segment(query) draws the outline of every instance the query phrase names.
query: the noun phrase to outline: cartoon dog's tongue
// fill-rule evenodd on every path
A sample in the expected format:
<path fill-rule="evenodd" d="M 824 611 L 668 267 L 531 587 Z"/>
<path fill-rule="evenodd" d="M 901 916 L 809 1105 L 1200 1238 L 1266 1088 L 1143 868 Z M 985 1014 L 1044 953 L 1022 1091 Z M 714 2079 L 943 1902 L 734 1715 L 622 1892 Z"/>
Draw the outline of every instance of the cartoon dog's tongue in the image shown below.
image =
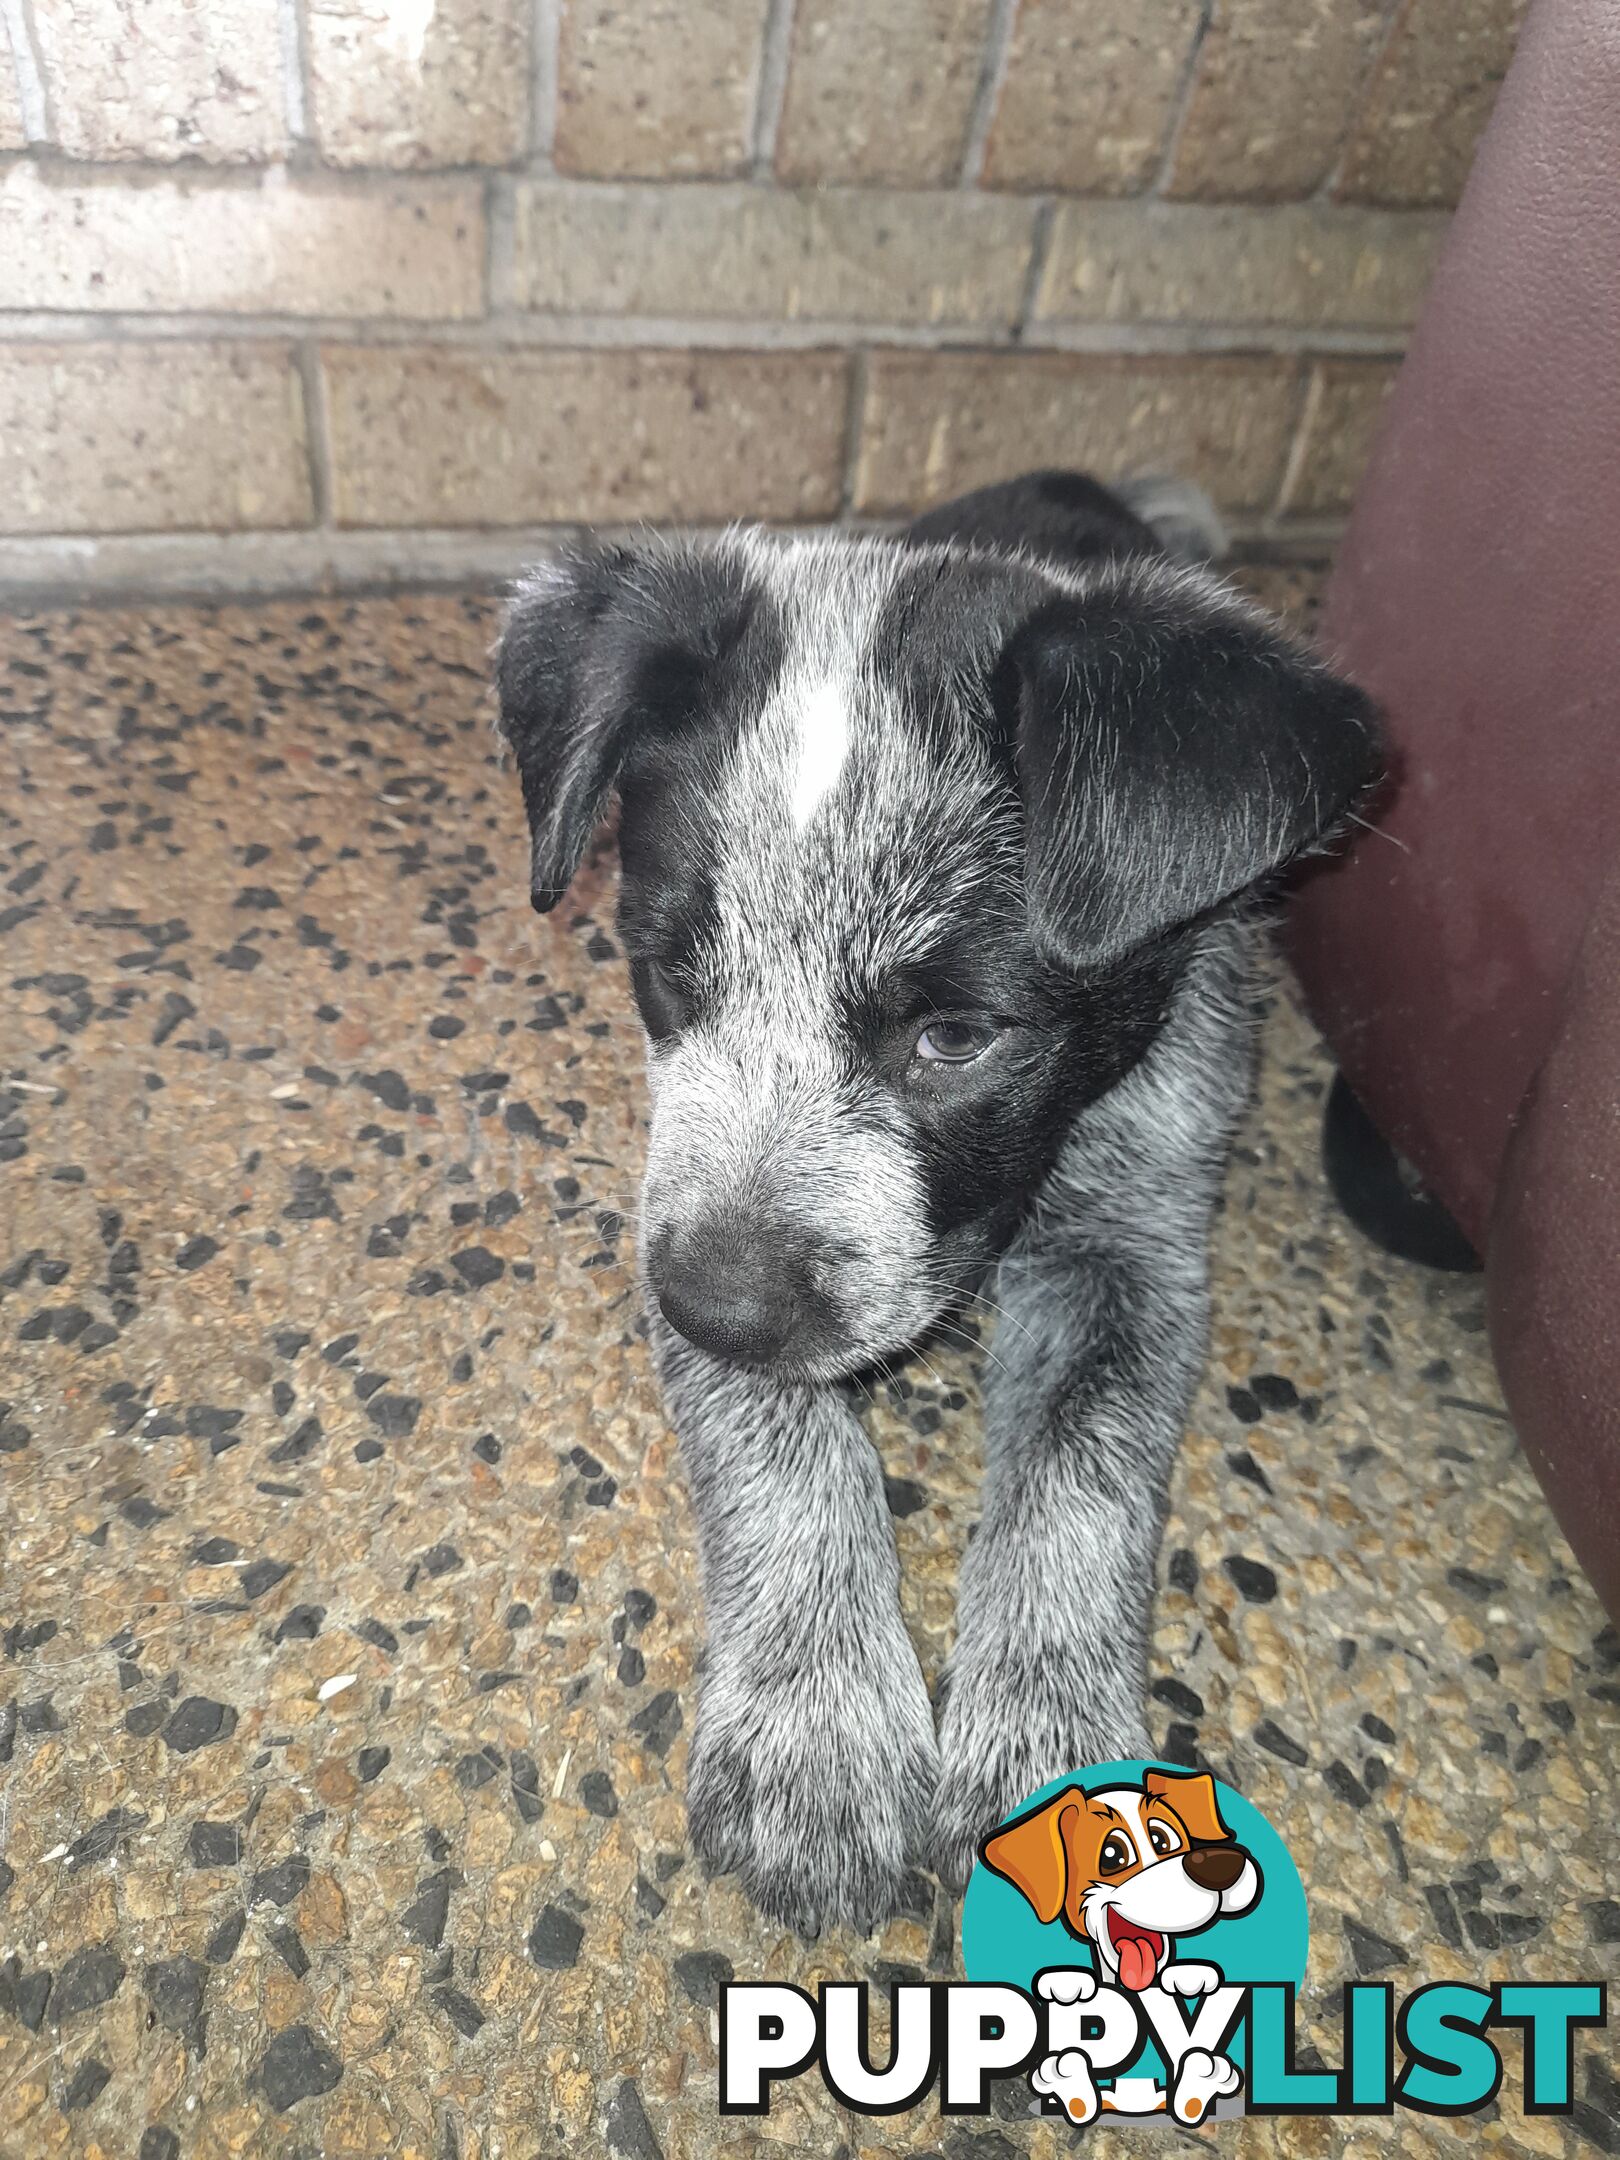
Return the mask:
<path fill-rule="evenodd" d="M 1109 1909 L 1107 1918 L 1110 1936 L 1119 1959 L 1119 1977 L 1121 1985 L 1132 1992 L 1140 1992 L 1152 1984 L 1165 1948 L 1163 1936 L 1155 1931 L 1140 1928 L 1122 1917 L 1116 1909 Z"/>

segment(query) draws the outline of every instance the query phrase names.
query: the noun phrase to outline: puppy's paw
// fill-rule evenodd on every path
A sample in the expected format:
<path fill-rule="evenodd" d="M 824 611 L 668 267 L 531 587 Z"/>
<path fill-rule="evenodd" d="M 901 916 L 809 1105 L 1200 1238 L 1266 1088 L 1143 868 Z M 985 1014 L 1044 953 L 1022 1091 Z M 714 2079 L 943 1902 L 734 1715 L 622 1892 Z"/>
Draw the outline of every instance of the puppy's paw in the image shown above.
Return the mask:
<path fill-rule="evenodd" d="M 983 1839 L 1045 1782 L 1096 1762 L 1149 1756 L 1150 1747 L 1138 1712 L 1114 1718 L 1091 1699 L 1082 1671 L 1057 1656 L 1032 1664 L 1011 1646 L 997 1643 L 965 1656 L 960 1644 L 948 1667 L 940 1740 L 941 1773 L 930 1845 L 930 1859 L 942 1882 L 958 1889 L 967 1882 Z"/>
<path fill-rule="evenodd" d="M 939 1763 L 929 1702 L 907 1645 L 910 1671 L 857 1672 L 815 1668 L 753 1681 L 717 1660 L 704 1681 L 688 1769 L 688 1817 L 693 1847 L 711 1873 L 737 1873 L 749 1897 L 766 1915 L 809 1939 L 835 1924 L 868 1934 L 901 1905 L 906 1872 L 923 1854 Z"/>
<path fill-rule="evenodd" d="M 1065 2005 L 1084 2004 L 1095 1996 L 1098 1984 L 1094 1971 L 1079 1967 L 1049 1968 L 1037 1974 L 1035 1983 L 1036 1992 L 1048 2001 Z"/>

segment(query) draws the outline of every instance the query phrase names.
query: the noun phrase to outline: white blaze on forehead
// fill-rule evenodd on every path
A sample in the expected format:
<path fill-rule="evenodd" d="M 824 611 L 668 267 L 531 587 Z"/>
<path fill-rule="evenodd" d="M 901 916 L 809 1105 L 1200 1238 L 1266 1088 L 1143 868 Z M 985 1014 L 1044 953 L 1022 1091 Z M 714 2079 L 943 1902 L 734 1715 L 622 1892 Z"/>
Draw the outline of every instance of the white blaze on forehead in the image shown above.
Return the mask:
<path fill-rule="evenodd" d="M 798 705 L 795 764 L 791 779 L 791 809 L 796 830 L 803 832 L 837 783 L 848 755 L 850 735 L 848 710 L 843 690 L 829 677 L 812 684 Z"/>

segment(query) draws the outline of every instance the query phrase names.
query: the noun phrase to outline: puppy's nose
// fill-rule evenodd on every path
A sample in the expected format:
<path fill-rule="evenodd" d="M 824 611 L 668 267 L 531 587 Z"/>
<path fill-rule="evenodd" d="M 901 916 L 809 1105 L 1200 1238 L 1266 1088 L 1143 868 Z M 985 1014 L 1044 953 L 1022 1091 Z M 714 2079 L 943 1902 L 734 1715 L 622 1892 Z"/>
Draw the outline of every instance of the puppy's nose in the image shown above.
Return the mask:
<path fill-rule="evenodd" d="M 701 1349 L 730 1360 L 761 1365 L 780 1355 L 807 1317 L 816 1299 L 808 1245 L 801 1234 L 777 1224 L 714 1217 L 658 1232 L 648 1251 L 648 1278 L 664 1316 L 677 1331 Z"/>
<path fill-rule="evenodd" d="M 1185 1872 L 1196 1886 L 1219 1895 L 1237 1882 L 1249 1857 L 1243 1848 L 1234 1844 L 1206 1847 L 1195 1847 L 1184 1856 L 1182 1864 Z"/>

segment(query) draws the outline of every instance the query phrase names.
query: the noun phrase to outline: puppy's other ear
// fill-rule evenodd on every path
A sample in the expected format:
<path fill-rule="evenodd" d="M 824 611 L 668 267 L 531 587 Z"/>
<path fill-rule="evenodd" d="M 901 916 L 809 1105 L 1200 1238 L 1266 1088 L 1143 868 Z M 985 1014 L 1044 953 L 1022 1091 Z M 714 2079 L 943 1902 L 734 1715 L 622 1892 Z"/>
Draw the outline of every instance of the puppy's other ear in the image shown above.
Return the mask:
<path fill-rule="evenodd" d="M 1064 1813 L 1077 1813 L 1073 1791 L 1066 1791 L 988 1837 L 980 1851 L 985 1864 L 1017 1888 L 1044 1924 L 1053 1920 L 1063 1911 L 1068 1879 L 1068 1854 L 1063 1823 Z"/>
<path fill-rule="evenodd" d="M 655 544 L 639 547 L 600 545 L 579 549 L 545 565 L 522 582 L 511 604 L 495 660 L 500 734 L 513 750 L 531 832 L 531 902 L 539 912 L 548 912 L 565 893 L 633 747 L 651 736 L 676 734 L 706 710 L 768 601 L 737 555 Z"/>
<path fill-rule="evenodd" d="M 1149 1769 L 1144 1776 L 1144 1789 L 1149 1797 L 1160 1799 L 1174 1811 L 1194 1843 L 1223 1843 L 1232 1841 L 1233 1834 L 1221 1817 L 1213 1779 L 1206 1773 L 1171 1773 Z"/>
<path fill-rule="evenodd" d="M 1253 886 L 1321 839 L 1380 774 L 1380 748 L 1371 702 L 1258 612 L 1203 574 L 1152 562 L 1120 566 L 1084 596 L 1056 596 L 1027 620 L 1009 641 L 996 677 L 996 704 L 1013 725 L 1027 829 L 1027 882 L 1036 933 L 1061 962 L 1076 969 L 1105 962 Z"/>
<path fill-rule="evenodd" d="M 606 804 L 622 753 L 623 715 L 592 663 L 601 629 L 637 561 L 630 549 L 604 546 L 566 554 L 528 574 L 513 596 L 495 658 L 499 733 L 514 754 L 531 834 L 531 900 L 538 911 L 547 913 L 563 895 Z"/>

